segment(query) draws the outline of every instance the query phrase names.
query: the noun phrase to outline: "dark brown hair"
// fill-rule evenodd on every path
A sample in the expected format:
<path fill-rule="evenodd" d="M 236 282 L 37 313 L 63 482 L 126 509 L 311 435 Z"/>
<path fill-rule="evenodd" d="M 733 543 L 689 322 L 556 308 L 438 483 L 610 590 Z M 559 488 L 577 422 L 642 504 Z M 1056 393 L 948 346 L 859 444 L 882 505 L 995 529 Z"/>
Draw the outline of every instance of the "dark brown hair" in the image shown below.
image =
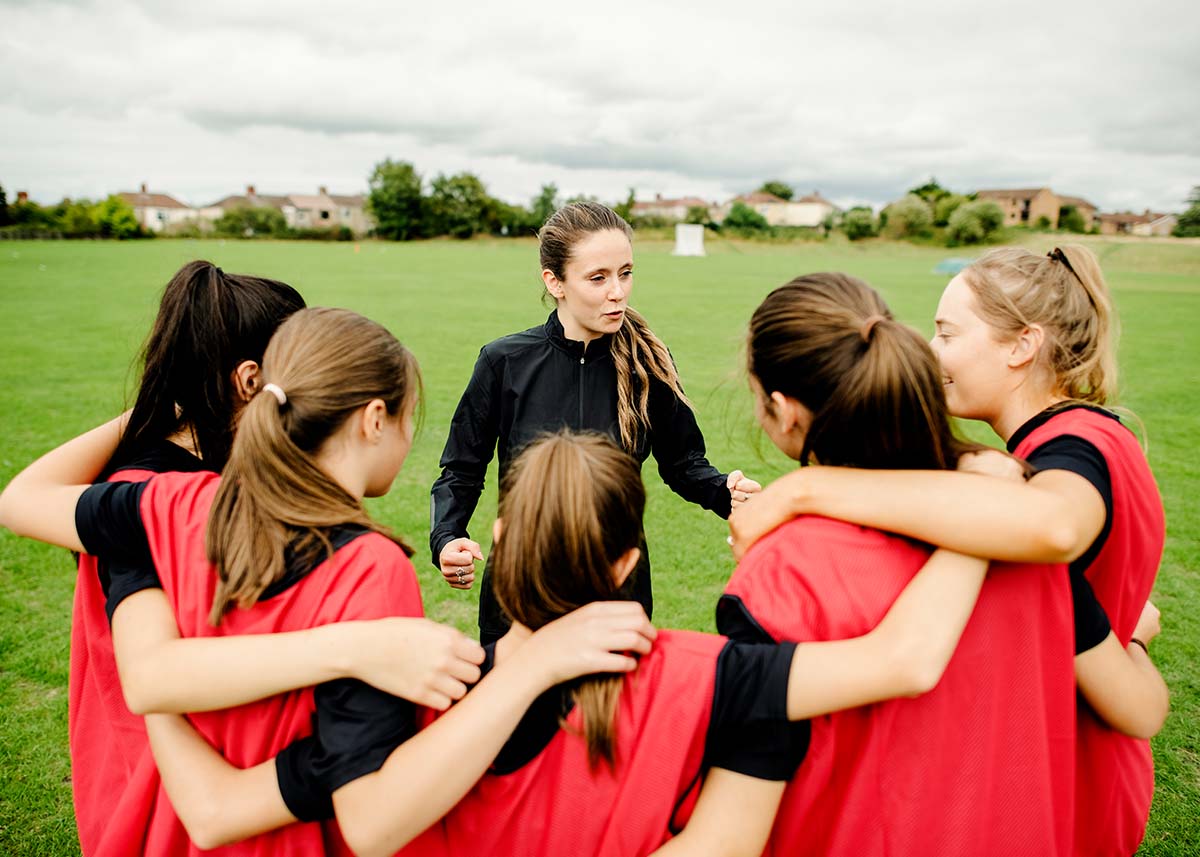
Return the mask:
<path fill-rule="evenodd" d="M 265 350 L 262 369 L 263 383 L 273 383 L 283 390 L 287 401 L 282 404 L 269 392 L 257 394 L 243 410 L 231 453 L 210 512 L 206 537 L 207 556 L 216 566 L 219 580 L 209 621 L 216 625 L 231 602 L 250 607 L 285 571 L 284 553 L 289 547 L 301 558 L 333 553 L 327 530 L 342 525 L 357 525 L 393 538 L 411 557 L 412 550 L 369 517 L 360 502 L 318 466 L 316 457 L 325 441 L 342 426 L 353 411 L 376 399 L 384 401 L 388 415 L 398 418 L 420 398 L 420 376 L 415 357 L 381 325 L 347 310 L 315 308 L 298 311 L 281 326 Z"/>
<path fill-rule="evenodd" d="M 682 389 L 677 371 L 666 346 L 650 328 L 644 316 L 627 306 L 622 325 L 613 338 L 612 351 L 618 385 L 618 420 L 622 445 L 627 450 L 635 450 L 638 436 L 649 427 L 649 392 L 652 377 L 666 385 L 684 405 L 690 407 L 690 403 Z M 607 230 L 619 231 L 632 241 L 633 232 L 628 223 L 612 209 L 598 202 L 582 201 L 569 204 L 557 210 L 547 221 L 539 232 L 539 252 L 542 269 L 551 271 L 559 280 L 564 280 L 566 268 L 576 244 L 590 235 Z"/>
<path fill-rule="evenodd" d="M 1084 246 L 1068 245 L 1042 255 L 1015 246 L 988 251 L 962 273 L 966 283 L 971 288 L 980 317 L 1002 337 L 1014 337 L 1034 323 L 1043 329 L 1045 337 L 1038 359 L 1050 372 L 1056 392 L 1072 400 L 1103 405 L 1116 394 L 1117 366 L 1115 357 L 1116 321 L 1110 295 L 1095 255 Z"/>
<path fill-rule="evenodd" d="M 767 395 L 777 391 L 802 403 L 813 415 L 800 457 L 801 465 L 814 461 L 822 464 L 880 469 L 953 469 L 961 452 L 975 447 L 955 438 L 946 404 L 940 367 L 927 342 L 916 331 L 895 321 L 881 297 L 865 282 L 841 273 L 818 273 L 799 277 L 770 293 L 751 317 L 748 343 L 748 367 Z"/>
<path fill-rule="evenodd" d="M 196 452 L 210 466 L 218 470 L 227 460 L 233 437 L 234 418 L 239 405 L 233 373 L 239 364 L 248 360 L 261 364 L 267 343 L 281 322 L 306 304 L 298 292 L 283 282 L 250 275 L 226 273 L 208 261 L 191 261 L 179 269 L 165 287 L 158 313 L 141 355 L 143 371 L 127 428 L 110 462 L 116 468 L 130 460 L 149 443 L 164 439 L 183 429 L 190 431 Z"/>
<path fill-rule="evenodd" d="M 502 530 L 491 555 L 494 589 L 499 604 L 514 620 L 534 630 L 592 601 L 622 599 L 622 588 L 613 577 L 613 563 L 639 544 L 646 496 L 637 462 L 604 435 L 561 432 L 535 441 L 524 450 L 507 472 L 499 506 Z M 620 674 L 584 678 L 573 691 L 582 712 L 590 763 L 595 767 L 601 759 L 615 766 L 616 729 L 615 716 L 623 679 Z"/>

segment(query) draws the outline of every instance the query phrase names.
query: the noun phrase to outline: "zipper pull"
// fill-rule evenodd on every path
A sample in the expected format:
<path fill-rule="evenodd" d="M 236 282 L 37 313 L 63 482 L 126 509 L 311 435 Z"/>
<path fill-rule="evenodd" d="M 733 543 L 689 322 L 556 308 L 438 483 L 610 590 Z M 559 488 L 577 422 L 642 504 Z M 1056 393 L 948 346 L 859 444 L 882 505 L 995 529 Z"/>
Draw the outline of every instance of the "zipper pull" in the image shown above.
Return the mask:
<path fill-rule="evenodd" d="M 579 362 L 580 362 L 581 365 L 585 364 L 585 358 L 583 357 L 581 357 Z"/>

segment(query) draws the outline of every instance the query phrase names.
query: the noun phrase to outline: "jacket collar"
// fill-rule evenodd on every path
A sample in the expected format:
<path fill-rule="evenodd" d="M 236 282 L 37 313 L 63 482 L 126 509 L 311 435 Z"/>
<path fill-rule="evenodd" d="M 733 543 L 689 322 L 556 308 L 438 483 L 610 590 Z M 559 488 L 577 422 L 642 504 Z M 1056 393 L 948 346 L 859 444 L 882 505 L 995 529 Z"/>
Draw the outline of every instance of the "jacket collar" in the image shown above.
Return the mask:
<path fill-rule="evenodd" d="M 552 310 L 544 327 L 547 337 L 554 346 L 577 360 L 583 359 L 590 363 L 610 353 L 612 336 L 607 334 L 591 342 L 586 348 L 583 342 L 567 338 L 563 327 L 558 317 L 557 310 Z"/>

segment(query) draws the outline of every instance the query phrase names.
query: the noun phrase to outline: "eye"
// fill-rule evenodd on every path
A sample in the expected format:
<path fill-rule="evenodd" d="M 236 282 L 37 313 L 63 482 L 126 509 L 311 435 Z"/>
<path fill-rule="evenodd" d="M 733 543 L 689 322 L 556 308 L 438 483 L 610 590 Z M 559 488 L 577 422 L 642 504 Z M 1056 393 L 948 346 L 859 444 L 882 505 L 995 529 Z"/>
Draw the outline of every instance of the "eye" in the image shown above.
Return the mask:
<path fill-rule="evenodd" d="M 604 282 L 606 278 L 600 274 L 596 274 L 591 277 L 590 281 L 597 284 L 600 284 Z"/>
<path fill-rule="evenodd" d="M 621 272 L 621 277 L 626 279 L 632 277 L 633 272 L 632 269 L 628 269 Z"/>

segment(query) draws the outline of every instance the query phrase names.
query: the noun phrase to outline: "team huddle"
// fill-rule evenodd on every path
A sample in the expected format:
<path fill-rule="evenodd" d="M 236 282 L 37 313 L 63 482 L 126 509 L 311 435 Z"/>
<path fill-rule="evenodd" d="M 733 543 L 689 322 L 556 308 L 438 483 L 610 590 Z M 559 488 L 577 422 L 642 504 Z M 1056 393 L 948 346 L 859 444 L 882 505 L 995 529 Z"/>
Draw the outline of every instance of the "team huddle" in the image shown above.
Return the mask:
<path fill-rule="evenodd" d="M 1148 741 L 1167 717 L 1167 690 L 1147 651 L 1159 621 L 1149 598 L 1165 542 L 1162 502 L 1138 440 L 1112 411 L 1116 317 L 1096 258 L 1085 248 L 991 250 L 953 279 L 941 297 L 932 344 L 898 321 L 870 285 L 842 273 L 802 275 L 769 293 L 749 319 L 746 366 L 762 431 L 801 467 L 768 486 L 709 464 L 702 432 L 666 345 L 632 307 L 632 230 L 611 208 L 584 201 L 559 209 L 538 234 L 549 319 L 483 346 L 453 418 L 431 498 L 431 557 L 451 588 L 479 588 L 479 642 L 425 619 L 410 545 L 366 513 L 362 498 L 386 495 L 407 456 L 423 391 L 418 359 L 379 324 L 347 310 L 309 307 L 290 285 L 190 262 L 166 286 L 133 409 L 33 462 L 0 494 L 0 525 L 79 553 L 71 643 L 69 730 L 76 818 L 83 855 L 286 854 L 543 855 L 1133 855 L 1145 831 L 1155 781 Z M 715 608 L 718 634 L 655 629 L 641 469 L 651 454 L 665 483 L 678 495 L 728 519 L 737 566 Z M 492 455 L 499 455 L 500 501 L 488 557 L 468 530 Z M 1007 453 L 960 440 L 951 418 L 983 420 L 1007 443 Z"/>

